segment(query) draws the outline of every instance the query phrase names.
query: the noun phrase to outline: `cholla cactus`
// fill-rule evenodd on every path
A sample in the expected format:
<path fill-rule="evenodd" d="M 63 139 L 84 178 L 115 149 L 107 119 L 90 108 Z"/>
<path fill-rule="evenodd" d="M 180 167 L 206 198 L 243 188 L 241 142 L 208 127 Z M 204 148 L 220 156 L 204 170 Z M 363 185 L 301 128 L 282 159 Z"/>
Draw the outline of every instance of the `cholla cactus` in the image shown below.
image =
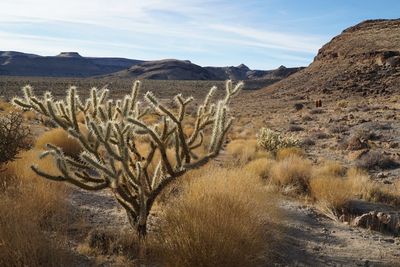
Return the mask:
<path fill-rule="evenodd" d="M 147 218 L 155 200 L 167 185 L 191 169 L 201 167 L 218 155 L 222 147 L 226 134 L 232 123 L 232 119 L 228 114 L 228 105 L 232 97 L 238 94 L 244 83 L 238 83 L 234 88 L 231 81 L 226 82 L 226 97 L 215 104 L 211 104 L 211 99 L 217 87 L 210 89 L 203 103 L 198 109 L 193 132 L 188 136 L 183 132 L 187 106 L 193 101 L 193 97 L 185 98 L 179 93 L 174 99 L 178 107 L 177 113 L 166 107 L 149 91 L 144 96 L 146 101 L 143 105 L 138 100 L 140 81 L 133 83 L 132 93 L 117 101 L 108 98 L 109 92 L 106 88 L 99 90 L 92 88 L 90 97 L 82 102 L 76 91 L 76 87 L 71 87 L 65 100 L 57 101 L 47 91 L 41 99 L 35 96 L 30 86 L 23 87 L 24 98 L 14 98 L 13 103 L 18 106 L 34 110 L 42 115 L 50 118 L 80 142 L 84 150 L 78 159 L 66 156 L 60 148 L 49 144 L 48 149 L 40 157 L 52 156 L 60 172 L 57 176 L 47 173 L 36 166 L 32 166 L 33 171 L 39 175 L 51 180 L 68 182 L 87 190 L 111 189 L 116 199 L 126 211 L 132 226 L 136 227 L 140 237 L 144 237 L 146 233 Z M 212 135 L 207 154 L 199 158 L 194 150 L 202 145 L 206 131 Z M 161 119 L 152 125 L 147 124 L 142 118 L 152 109 Z M 85 123 L 90 133 L 83 133 L 76 117 L 81 111 L 85 116 Z M 145 155 L 137 147 L 142 142 L 147 142 L 150 150 Z M 167 156 L 167 148 L 174 148 L 174 161 Z M 155 163 L 157 167 L 154 171 L 149 167 Z M 160 156 L 157 161 L 156 152 Z"/>
<path fill-rule="evenodd" d="M 262 128 L 257 136 L 257 142 L 259 146 L 265 149 L 274 153 L 278 150 L 283 148 L 299 146 L 300 145 L 300 141 L 292 136 L 286 136 L 272 130 L 268 128 Z"/>

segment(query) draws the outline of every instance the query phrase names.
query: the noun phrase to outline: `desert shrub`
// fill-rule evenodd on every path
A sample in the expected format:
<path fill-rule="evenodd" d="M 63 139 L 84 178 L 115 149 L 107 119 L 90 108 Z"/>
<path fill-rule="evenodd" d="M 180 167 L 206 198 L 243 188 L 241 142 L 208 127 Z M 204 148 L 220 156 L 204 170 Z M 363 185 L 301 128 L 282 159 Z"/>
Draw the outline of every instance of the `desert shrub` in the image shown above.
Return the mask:
<path fill-rule="evenodd" d="M 35 149 L 47 150 L 47 143 L 61 148 L 64 153 L 68 156 L 78 158 L 83 149 L 79 141 L 68 134 L 64 129 L 60 128 L 55 128 L 47 131 L 38 137 L 35 144 Z"/>
<path fill-rule="evenodd" d="M 46 170 L 33 165 L 32 170 L 39 175 L 50 180 L 67 182 L 86 190 L 97 190 L 111 189 L 117 202 L 125 209 L 130 223 L 137 231 L 143 242 L 147 232 L 147 220 L 151 210 L 159 195 L 170 184 L 190 170 L 201 167 L 218 156 L 224 144 L 227 133 L 233 122 L 228 110 L 231 99 L 239 93 L 244 84 L 240 82 L 234 86 L 231 80 L 226 82 L 225 96 L 212 105 L 211 99 L 216 91 L 216 87 L 211 88 L 190 124 L 196 121 L 192 136 L 185 136 L 185 118 L 188 118 L 187 107 L 194 101 L 193 97 L 184 98 L 180 93 L 174 97 L 175 108 L 166 105 L 151 92 L 144 94 L 145 104 L 139 102 L 139 90 L 141 83 L 137 80 L 132 87 L 131 93 L 115 101 L 109 97 L 108 89 L 91 88 L 89 99 L 82 100 L 77 93 L 76 87 L 70 87 L 64 100 L 54 102 L 51 92 L 45 92 L 43 97 L 37 97 L 30 86 L 24 86 L 24 98 L 14 98 L 13 103 L 18 106 L 33 110 L 42 115 L 51 118 L 60 128 L 82 144 L 83 152 L 76 158 L 77 146 L 60 147 L 70 142 L 64 135 L 61 141 L 55 136 L 50 134 L 36 143 L 39 148 L 46 143 L 50 143 L 41 157 L 52 157 L 56 162 L 60 175 L 52 175 Z M 196 156 L 196 149 L 203 145 L 205 135 L 210 137 L 206 155 Z M 85 127 L 90 131 L 83 133 L 78 121 L 78 112 L 85 113 Z M 148 154 L 143 155 L 138 151 L 137 146 L 146 142 L 150 148 Z M 145 121 L 144 116 L 154 114 L 158 117 L 156 121 L 151 122 Z M 174 161 L 167 155 L 173 153 Z M 156 151 L 160 156 L 156 163 Z M 152 162 L 157 166 L 153 171 Z M 71 151 L 65 151 L 71 147 L 75 149 Z M 66 157 L 69 153 L 73 157 Z"/>
<path fill-rule="evenodd" d="M 293 106 L 296 111 L 298 111 L 304 108 L 304 104 L 300 103 L 295 103 Z"/>
<path fill-rule="evenodd" d="M 277 132 L 270 130 L 272 129 L 266 128 L 261 128 L 261 129 L 257 136 L 257 142 L 258 146 L 274 153 L 281 148 L 294 147 L 300 146 L 300 141 L 297 139 L 291 136 L 287 136 Z"/>
<path fill-rule="evenodd" d="M 368 175 L 365 171 L 356 168 L 352 168 L 347 171 L 346 177 L 348 177 L 350 183 L 349 186 L 351 186 L 355 195 L 356 195 L 361 199 L 368 201 L 387 204 L 399 207 L 400 205 L 400 191 L 398 186 L 398 188 L 391 186 L 383 185 L 377 182 L 371 181 Z"/>
<path fill-rule="evenodd" d="M 313 168 L 313 176 L 316 177 L 335 177 L 344 176 L 346 173 L 346 169 L 340 162 L 334 161 L 329 161 L 325 161 L 325 162 L 319 166 Z"/>
<path fill-rule="evenodd" d="M 298 156 L 293 155 L 278 162 L 271 167 L 270 174 L 270 178 L 272 183 L 283 187 L 292 187 L 299 193 L 307 193 L 309 190 L 309 180 L 311 176 L 312 172 L 312 167 L 309 161 Z"/>
<path fill-rule="evenodd" d="M 304 128 L 298 125 L 293 124 L 289 125 L 288 130 L 288 131 L 293 132 L 303 131 L 304 129 Z"/>
<path fill-rule="evenodd" d="M 230 170 L 218 169 L 209 169 L 206 174 L 191 181 L 184 186 L 184 192 L 178 199 L 167 206 L 161 218 L 161 226 L 154 243 L 159 248 L 158 252 L 165 266 L 259 266 L 266 263 L 274 253 L 274 244 L 278 239 L 278 232 L 274 222 L 281 218 L 276 206 L 276 196 L 268 191 L 255 177 L 237 169 Z"/>
<path fill-rule="evenodd" d="M 0 176 L 11 177 L 14 183 L 6 188 L 0 195 L 0 266 L 71 266 L 70 256 L 65 248 L 61 238 L 56 241 L 55 234 L 49 236 L 49 231 L 56 232 L 62 231 L 68 222 L 67 218 L 69 218 L 65 200 L 67 196 L 67 191 L 64 185 L 60 184 L 55 184 L 38 177 L 30 168 L 30 164 L 35 163 L 39 164 L 42 168 L 47 168 L 50 172 L 56 170 L 52 160 L 48 159 L 39 160 L 40 151 L 24 151 L 19 154 L 16 160 L 8 164 Z"/>
<path fill-rule="evenodd" d="M 311 116 L 306 114 L 301 117 L 301 118 L 303 122 L 312 121 L 315 119 Z"/>
<path fill-rule="evenodd" d="M 329 129 L 330 133 L 334 134 L 343 133 L 347 132 L 349 129 L 349 127 L 343 124 L 336 124 L 329 127 Z"/>
<path fill-rule="evenodd" d="M 312 138 L 315 139 L 325 139 L 330 138 L 329 134 L 328 134 L 325 132 L 321 130 L 316 130 L 312 132 Z"/>
<path fill-rule="evenodd" d="M 304 150 L 298 147 L 289 147 L 287 148 L 283 148 L 278 150 L 276 154 L 276 158 L 278 161 L 293 156 L 297 156 L 303 158 L 305 157 L 305 153 Z"/>
<path fill-rule="evenodd" d="M 17 113 L 10 113 L 0 118 L 0 166 L 5 163 L 14 159 L 19 151 L 30 147 L 29 137 L 30 133 L 29 129 L 23 125 L 23 118 L 21 114 Z"/>
<path fill-rule="evenodd" d="M 312 139 L 310 138 L 306 138 L 302 140 L 301 143 L 302 146 L 311 146 L 315 145 L 315 141 Z"/>
<path fill-rule="evenodd" d="M 390 169 L 397 168 L 400 164 L 396 161 L 390 157 L 380 152 L 375 151 L 371 151 L 361 156 L 356 162 L 356 166 L 363 169 L 370 170 L 377 170 Z"/>
<path fill-rule="evenodd" d="M 318 202 L 326 207 L 330 208 L 335 213 L 341 210 L 346 204 L 350 200 L 354 197 L 354 193 L 353 189 L 349 184 L 347 178 L 340 177 L 334 176 L 318 176 L 310 179 L 310 193 L 313 198 Z"/>
<path fill-rule="evenodd" d="M 374 184 L 373 183 L 370 187 L 367 195 L 364 195 L 364 199 L 370 201 L 379 203 L 383 203 L 397 207 L 400 207 L 400 192 L 386 188 L 382 187 L 382 185 Z"/>
<path fill-rule="evenodd" d="M 341 100 L 337 102 L 337 107 L 343 108 L 347 108 L 349 103 L 345 100 Z"/>
<path fill-rule="evenodd" d="M 257 140 L 251 139 L 237 139 L 232 141 L 228 144 L 226 149 L 227 153 L 227 154 L 231 156 L 232 160 L 229 164 L 238 165 L 243 165 L 255 159 L 270 156 L 264 151 L 260 151 L 257 146 Z"/>
<path fill-rule="evenodd" d="M 11 112 L 15 111 L 15 107 L 14 109 L 13 105 L 6 101 L 2 99 L 0 99 L 0 112 Z"/>
<path fill-rule="evenodd" d="M 88 234 L 83 243 L 79 244 L 77 250 L 82 254 L 90 255 L 95 256 L 100 255 L 104 255 L 111 256 L 109 255 L 120 256 L 119 260 L 123 260 L 123 266 L 130 266 L 132 262 L 129 263 L 130 260 L 138 259 L 139 247 L 139 241 L 138 237 L 135 232 L 133 232 L 127 235 L 126 233 L 126 229 L 120 231 L 113 229 L 92 229 Z"/>
<path fill-rule="evenodd" d="M 262 179 L 265 179 L 269 177 L 269 173 L 272 165 L 275 163 L 273 159 L 267 158 L 258 158 L 246 164 L 243 168 L 244 171 L 250 173 L 256 177 L 258 177 Z"/>

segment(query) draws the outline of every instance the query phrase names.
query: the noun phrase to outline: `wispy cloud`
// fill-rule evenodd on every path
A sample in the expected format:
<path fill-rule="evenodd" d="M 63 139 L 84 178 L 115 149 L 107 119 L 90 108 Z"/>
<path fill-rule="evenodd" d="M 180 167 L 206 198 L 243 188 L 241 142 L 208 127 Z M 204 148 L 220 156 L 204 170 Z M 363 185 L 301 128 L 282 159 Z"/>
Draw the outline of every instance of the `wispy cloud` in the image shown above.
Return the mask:
<path fill-rule="evenodd" d="M 221 65 L 234 64 L 243 62 L 255 67 L 267 68 L 282 64 L 304 62 L 305 57 L 310 60 L 327 38 L 313 34 L 301 34 L 262 27 L 265 23 L 256 23 L 251 19 L 251 14 L 258 11 L 247 8 L 262 2 L 257 0 L 239 1 L 207 0 L 149 0 L 143 1 L 121 0 L 68 0 L 3 0 L 0 9 L 0 50 L 18 50 L 48 54 L 68 50 L 75 50 L 92 55 L 122 56 L 145 59 L 152 59 L 168 57 L 187 58 L 204 65 Z M 255 63 L 256 53 L 269 59 L 268 63 Z M 247 62 L 247 58 L 253 58 L 251 62 Z"/>

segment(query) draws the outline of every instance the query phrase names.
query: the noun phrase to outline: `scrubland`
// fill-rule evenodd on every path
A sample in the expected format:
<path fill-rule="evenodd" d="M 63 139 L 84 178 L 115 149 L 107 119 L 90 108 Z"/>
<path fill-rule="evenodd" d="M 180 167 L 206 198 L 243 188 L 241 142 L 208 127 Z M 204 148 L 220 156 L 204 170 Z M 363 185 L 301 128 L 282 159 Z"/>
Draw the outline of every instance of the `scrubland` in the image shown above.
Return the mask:
<path fill-rule="evenodd" d="M 55 175 L 59 174 L 55 164 L 49 157 L 38 159 L 47 142 L 60 147 L 66 155 L 74 157 L 82 151 L 80 144 L 60 128 L 55 128 L 52 123 L 29 111 L 22 113 L 25 125 L 31 129 L 30 147 L 20 152 L 14 160 L 3 164 L 0 169 L 0 266 L 138 266 L 144 262 L 148 266 L 226 266 L 313 265 L 311 259 L 322 258 L 314 261 L 314 265 L 357 263 L 364 263 L 369 256 L 374 263 L 394 264 L 399 256 L 395 251 L 399 249 L 400 240 L 394 236 L 399 234 L 400 224 L 392 226 L 380 220 L 377 228 L 372 217 L 366 225 L 356 222 L 366 212 L 375 211 L 389 214 L 394 221 L 400 209 L 400 181 L 397 177 L 397 164 L 395 138 L 387 142 L 384 126 L 366 132 L 356 129 L 361 123 L 348 119 L 334 125 L 324 122 L 322 117 L 338 119 L 357 107 L 352 113 L 358 120 L 364 115 L 362 108 L 351 102 L 333 102 L 315 110 L 313 101 L 299 101 L 311 107 L 298 110 L 278 103 L 275 98 L 269 103 L 254 103 L 256 112 L 242 107 L 251 97 L 251 93 L 243 92 L 244 97 L 234 103 L 232 112 L 237 112 L 237 118 L 220 156 L 205 167 L 189 172 L 168 187 L 158 200 L 149 218 L 149 232 L 146 239 L 144 256 L 136 231 L 130 230 L 123 211 L 111 197 L 111 192 L 99 193 L 93 191 L 93 208 L 82 212 L 70 199 L 87 197 L 78 189 L 68 184 L 49 181 L 35 174 L 29 167 L 36 164 Z M 324 249 L 300 247 L 291 226 L 296 221 L 292 217 L 293 208 L 297 215 L 313 221 L 310 227 L 318 228 L 321 224 L 343 234 L 342 239 L 349 238 L 341 251 L 333 242 Z M 384 260 L 369 252 L 361 237 L 351 236 L 359 244 L 351 243 L 349 231 L 357 226 L 369 228 L 382 239 L 389 238 L 391 244 L 369 243 L 371 249 L 381 246 L 388 250 Z M 271 129 L 282 138 L 296 140 L 275 149 L 267 148 L 260 135 L 262 126 Z M 0 104 L 1 116 L 17 110 L 3 100 Z M 372 210 L 365 210 L 353 203 L 376 205 Z M 188 136 L 193 130 L 193 122 L 184 130 Z M 149 123 L 158 119 L 151 115 L 143 119 Z M 345 254 L 346 246 L 353 246 L 352 255 Z M 392 122 L 391 127 L 397 132 L 399 126 Z M 377 151 L 381 156 L 371 155 L 370 150 Z M 301 239 L 306 240 L 312 236 L 302 235 Z M 140 151 L 149 151 L 144 144 Z M 392 154 L 383 154 L 386 147 Z M 400 108 L 395 101 L 392 108 Z M 379 174 L 387 180 L 378 179 Z M 117 211 L 107 213 L 105 209 Z M 361 155 L 354 156 L 354 150 Z"/>

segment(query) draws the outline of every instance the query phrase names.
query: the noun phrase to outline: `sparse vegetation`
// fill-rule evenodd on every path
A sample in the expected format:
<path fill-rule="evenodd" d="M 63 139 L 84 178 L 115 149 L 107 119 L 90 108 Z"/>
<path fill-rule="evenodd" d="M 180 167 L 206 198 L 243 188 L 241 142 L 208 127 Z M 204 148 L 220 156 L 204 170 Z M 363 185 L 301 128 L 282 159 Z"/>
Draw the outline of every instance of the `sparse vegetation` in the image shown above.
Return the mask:
<path fill-rule="evenodd" d="M 156 238 L 156 243 L 159 248 L 159 252 L 166 266 L 256 266 L 272 258 L 276 252 L 274 248 L 279 240 L 279 228 L 274 224 L 281 216 L 276 207 L 276 196 L 267 190 L 256 177 L 247 172 L 234 168 L 230 170 L 222 169 L 209 169 L 195 179 L 188 181 L 184 187 L 184 192 L 177 200 L 169 204 L 163 216 L 162 230 Z M 214 184 L 211 188 L 210 183 Z"/>
<path fill-rule="evenodd" d="M 29 167 L 31 163 L 36 163 L 50 171 L 56 169 L 51 160 L 38 160 L 39 151 L 31 150 L 33 151 L 22 152 L 18 155 L 18 159 L 8 164 L 6 169 L 0 174 L 3 190 L 0 190 L 0 266 L 67 266 L 71 265 L 69 252 L 65 248 L 62 243 L 56 241 L 49 235 L 49 231 L 57 230 L 60 234 L 67 224 L 67 211 L 64 200 L 67 193 L 66 188 L 62 185 L 49 182 L 37 176 Z"/>
<path fill-rule="evenodd" d="M 115 102 L 108 99 L 108 89 L 98 90 L 94 87 L 91 91 L 91 97 L 82 102 L 76 92 L 75 86 L 70 88 L 65 101 L 54 102 L 52 94 L 47 91 L 42 99 L 35 96 L 30 86 L 24 87 L 24 98 L 14 98 L 13 102 L 18 106 L 33 110 L 44 116 L 50 117 L 60 127 L 79 142 L 84 151 L 80 154 L 79 159 L 71 157 L 57 145 L 47 143 L 47 149 L 41 157 L 53 156 L 60 175 L 54 175 L 33 165 L 32 170 L 37 174 L 51 180 L 68 182 L 84 189 L 96 191 L 108 188 L 112 190 L 116 199 L 126 211 L 131 225 L 136 228 L 142 240 L 147 234 L 147 218 L 157 197 L 170 183 L 190 170 L 204 165 L 219 154 L 227 132 L 233 122 L 227 113 L 227 108 L 231 98 L 237 94 L 244 85 L 239 82 L 234 88 L 231 81 L 226 81 L 226 97 L 211 106 L 211 100 L 216 88 L 211 89 L 205 99 L 203 104 L 199 106 L 195 123 L 195 128 L 191 136 L 185 136 L 184 129 L 187 107 L 193 100 L 192 96 L 186 99 L 179 93 L 174 99 L 179 110 L 173 110 L 164 105 L 149 91 L 145 95 L 148 106 L 142 107 L 138 101 L 139 82 L 134 83 L 131 94 Z M 195 149 L 203 145 L 204 134 L 209 132 L 211 136 L 207 153 L 200 157 L 195 154 Z M 156 124 L 148 125 L 141 119 L 151 109 L 161 118 Z M 77 117 L 79 112 L 85 113 L 85 123 L 90 132 L 86 135 L 79 125 Z M 148 143 L 149 151 L 145 156 L 137 147 L 142 143 Z M 174 160 L 168 157 L 167 150 L 171 147 L 174 153 Z M 151 171 L 152 160 L 157 160 L 155 170 Z M 155 158 L 156 152 L 161 156 Z M 88 174 L 94 170 L 95 174 Z"/>
<path fill-rule="evenodd" d="M 270 178 L 272 183 L 282 187 L 285 187 L 291 191 L 302 194 L 303 193 L 308 193 L 309 189 L 309 182 L 312 173 L 311 164 L 309 161 L 303 158 L 296 155 L 292 155 L 283 159 L 272 166 L 270 172 Z"/>
<path fill-rule="evenodd" d="M 257 138 L 257 142 L 260 147 L 274 153 L 278 150 L 284 148 L 291 147 L 295 147 L 300 145 L 300 141 L 297 139 L 291 136 L 286 136 L 282 134 L 275 132 L 272 130 L 268 128 L 262 128 L 258 134 Z"/>
<path fill-rule="evenodd" d="M 17 154 L 22 150 L 29 148 L 30 144 L 29 140 L 30 132 L 28 128 L 23 124 L 23 116 L 19 113 L 13 112 L 0 117 L 0 168 L 6 163 L 15 159 Z"/>

